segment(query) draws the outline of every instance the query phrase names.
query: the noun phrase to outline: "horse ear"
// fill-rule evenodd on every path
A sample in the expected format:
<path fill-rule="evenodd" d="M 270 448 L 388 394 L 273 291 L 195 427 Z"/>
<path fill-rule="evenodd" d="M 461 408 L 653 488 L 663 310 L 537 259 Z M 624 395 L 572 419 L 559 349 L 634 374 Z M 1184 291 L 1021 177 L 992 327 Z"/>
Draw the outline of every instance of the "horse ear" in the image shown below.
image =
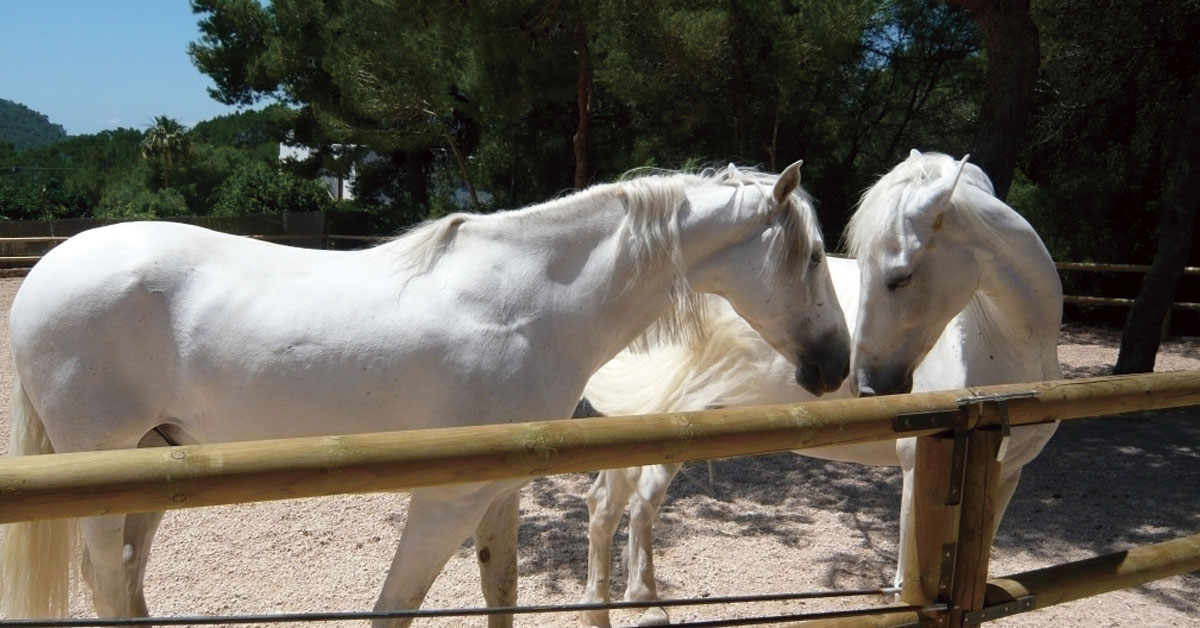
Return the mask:
<path fill-rule="evenodd" d="M 777 205 L 782 206 L 799 185 L 801 181 L 800 168 L 803 163 L 802 159 L 788 166 L 781 174 L 780 174 L 774 187 L 772 195 Z"/>
<path fill-rule="evenodd" d="M 934 223 L 940 225 L 941 217 L 951 198 L 967 162 L 969 158 L 969 154 L 962 158 L 952 172 L 944 174 L 928 188 L 917 207 L 921 211 L 933 211 L 937 214 L 934 218 Z"/>
<path fill-rule="evenodd" d="M 909 159 L 912 159 L 919 158 L 921 155 L 920 151 L 919 151 L 915 148 L 910 151 Z"/>

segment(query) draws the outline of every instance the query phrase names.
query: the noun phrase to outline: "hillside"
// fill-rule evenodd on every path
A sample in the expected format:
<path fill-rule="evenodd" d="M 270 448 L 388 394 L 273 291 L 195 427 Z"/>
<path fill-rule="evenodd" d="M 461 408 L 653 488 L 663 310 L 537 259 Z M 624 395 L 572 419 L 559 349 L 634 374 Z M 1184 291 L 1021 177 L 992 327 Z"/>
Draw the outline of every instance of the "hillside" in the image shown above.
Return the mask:
<path fill-rule="evenodd" d="M 10 143 L 20 150 L 39 147 L 54 143 L 66 138 L 67 134 L 61 125 L 51 123 L 46 116 L 18 103 L 0 98 L 0 143 Z"/>

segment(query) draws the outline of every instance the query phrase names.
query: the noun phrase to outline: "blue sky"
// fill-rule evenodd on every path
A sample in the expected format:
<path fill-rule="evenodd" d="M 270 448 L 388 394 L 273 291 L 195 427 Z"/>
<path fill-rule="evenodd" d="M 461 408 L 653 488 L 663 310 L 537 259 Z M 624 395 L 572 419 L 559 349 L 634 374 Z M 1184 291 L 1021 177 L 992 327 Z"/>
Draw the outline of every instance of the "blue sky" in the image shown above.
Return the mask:
<path fill-rule="evenodd" d="M 157 115 L 167 115 L 190 127 L 203 120 L 237 111 L 212 99 L 206 92 L 213 82 L 197 70 L 186 53 L 188 43 L 199 39 L 198 16 L 192 14 L 188 0 L 0 0 L 0 98 L 20 103 L 47 116 L 51 122 L 62 125 L 69 135 L 88 134 L 120 127 L 145 129 Z"/>

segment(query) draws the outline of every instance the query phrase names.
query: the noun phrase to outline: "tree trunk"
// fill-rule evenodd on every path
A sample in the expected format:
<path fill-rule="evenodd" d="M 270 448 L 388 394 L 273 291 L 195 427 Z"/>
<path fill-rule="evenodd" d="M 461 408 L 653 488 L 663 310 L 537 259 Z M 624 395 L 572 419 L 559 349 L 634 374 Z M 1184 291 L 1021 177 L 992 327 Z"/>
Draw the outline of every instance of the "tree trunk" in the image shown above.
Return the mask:
<path fill-rule="evenodd" d="M 1200 78 L 1198 78 L 1187 101 L 1183 127 L 1177 135 L 1175 171 L 1163 195 L 1163 212 L 1156 253 L 1150 269 L 1144 277 L 1141 289 L 1127 317 L 1114 374 L 1152 372 L 1161 339 L 1161 330 L 1174 298 L 1175 290 L 1189 256 L 1200 198 L 1200 94 Z"/>
<path fill-rule="evenodd" d="M 439 115 L 438 120 L 443 136 L 444 140 L 451 151 L 454 158 L 459 169 L 461 176 L 469 194 L 472 210 L 476 212 L 482 211 L 473 181 L 469 174 L 466 162 L 454 138 L 449 125 L 445 123 Z"/>
<path fill-rule="evenodd" d="M 986 85 L 977 128 L 971 152 L 971 160 L 982 168 L 992 180 L 998 197 L 1005 198 L 1012 181 L 1018 157 L 1028 138 L 1030 114 L 1040 62 L 1039 34 L 1030 14 L 1030 0 L 949 0 L 954 4 L 968 9 L 982 32 L 987 56 Z"/>
<path fill-rule="evenodd" d="M 423 208 L 428 208 L 430 200 L 428 190 L 428 184 L 420 153 L 416 151 L 401 151 L 392 152 L 391 160 L 403 177 L 403 187 L 408 192 L 411 202 Z"/>
<path fill-rule="evenodd" d="M 574 187 L 579 190 L 587 186 L 589 178 L 588 142 L 593 100 L 593 72 L 589 56 L 587 27 L 580 16 L 576 29 L 576 54 L 579 67 L 577 90 L 578 123 L 573 142 L 574 146 L 575 162 Z"/>

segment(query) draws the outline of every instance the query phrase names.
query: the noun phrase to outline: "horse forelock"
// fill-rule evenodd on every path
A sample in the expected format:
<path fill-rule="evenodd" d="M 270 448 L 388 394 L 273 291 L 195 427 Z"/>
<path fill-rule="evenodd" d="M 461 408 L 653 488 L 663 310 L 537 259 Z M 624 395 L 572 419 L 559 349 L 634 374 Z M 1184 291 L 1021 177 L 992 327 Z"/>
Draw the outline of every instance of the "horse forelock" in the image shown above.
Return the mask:
<path fill-rule="evenodd" d="M 958 162 L 947 154 L 926 152 L 900 163 L 864 192 L 859 201 L 857 209 L 850 219 L 843 240 L 847 253 L 855 259 L 876 248 L 881 240 L 896 233 L 909 202 L 918 190 L 937 181 L 940 177 L 958 167 Z M 994 197 L 994 189 L 990 180 L 978 166 L 967 163 L 956 187 L 956 191 L 965 186 L 972 186 Z M 972 206 L 955 201 L 951 208 L 971 218 L 979 218 L 979 212 Z"/>

